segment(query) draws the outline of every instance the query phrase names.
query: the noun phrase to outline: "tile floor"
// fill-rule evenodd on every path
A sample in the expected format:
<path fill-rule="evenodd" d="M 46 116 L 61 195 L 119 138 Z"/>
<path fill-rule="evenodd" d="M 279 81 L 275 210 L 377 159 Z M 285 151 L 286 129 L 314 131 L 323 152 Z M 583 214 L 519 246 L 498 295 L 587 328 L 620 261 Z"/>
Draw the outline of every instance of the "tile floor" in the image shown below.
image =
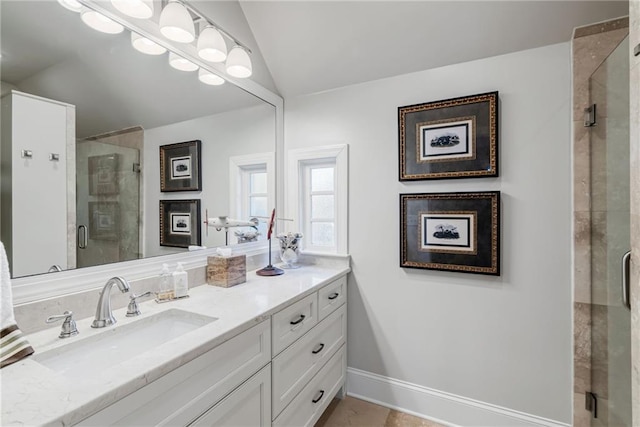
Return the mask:
<path fill-rule="evenodd" d="M 315 427 L 445 427 L 440 424 L 390 409 L 348 396 L 342 400 L 334 399 L 325 412 L 315 425 Z"/>

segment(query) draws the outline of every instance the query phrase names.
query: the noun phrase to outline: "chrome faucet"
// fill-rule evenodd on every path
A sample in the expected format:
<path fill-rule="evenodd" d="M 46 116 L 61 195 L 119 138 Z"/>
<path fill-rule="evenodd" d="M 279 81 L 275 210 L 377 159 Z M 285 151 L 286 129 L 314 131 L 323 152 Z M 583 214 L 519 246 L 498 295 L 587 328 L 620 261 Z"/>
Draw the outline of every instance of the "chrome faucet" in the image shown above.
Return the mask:
<path fill-rule="evenodd" d="M 98 303 L 95 318 L 91 326 L 93 328 L 101 328 L 115 324 L 116 322 L 111 309 L 110 298 L 111 289 L 114 284 L 117 285 L 121 292 L 126 293 L 131 289 L 126 279 L 119 277 L 113 277 L 107 281 L 101 293 Z"/>

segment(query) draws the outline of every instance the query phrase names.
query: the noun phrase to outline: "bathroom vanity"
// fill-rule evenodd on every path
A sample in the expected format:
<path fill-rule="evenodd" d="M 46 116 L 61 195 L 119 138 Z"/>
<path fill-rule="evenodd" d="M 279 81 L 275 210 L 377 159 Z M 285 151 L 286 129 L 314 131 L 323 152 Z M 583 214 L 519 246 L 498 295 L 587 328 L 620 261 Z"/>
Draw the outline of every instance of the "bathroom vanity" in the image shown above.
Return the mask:
<path fill-rule="evenodd" d="M 349 267 L 345 265 L 305 266 L 278 277 L 260 277 L 249 271 L 246 283 L 230 288 L 221 288 L 203 285 L 191 289 L 189 298 L 161 304 L 150 301 L 139 304 L 143 315 L 125 318 L 125 309 L 113 311 L 118 322 L 114 327 L 91 329 L 91 318 L 76 321 L 81 334 L 68 339 L 57 339 L 58 327 L 28 335 L 36 354 L 2 370 L 2 425 L 243 425 L 268 426 L 313 425 L 334 397 L 343 393 L 346 370 L 346 290 Z"/>

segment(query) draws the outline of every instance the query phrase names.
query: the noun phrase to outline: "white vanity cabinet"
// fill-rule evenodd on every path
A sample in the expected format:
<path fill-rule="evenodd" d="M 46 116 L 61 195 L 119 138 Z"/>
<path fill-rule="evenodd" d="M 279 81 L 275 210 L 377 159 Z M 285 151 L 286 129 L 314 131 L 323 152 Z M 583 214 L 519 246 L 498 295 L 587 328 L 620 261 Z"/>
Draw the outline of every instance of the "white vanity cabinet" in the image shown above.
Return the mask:
<path fill-rule="evenodd" d="M 102 426 L 106 425 L 135 426 L 167 425 L 176 426 L 312 426 L 344 385 L 346 374 L 346 345 L 347 327 L 346 276 L 342 276 L 314 292 L 286 306 L 266 320 L 163 376 L 81 422 L 81 426 Z"/>
<path fill-rule="evenodd" d="M 109 425 L 132 426 L 152 426 L 160 425 L 185 426 L 193 423 L 200 425 L 207 420 L 215 418 L 222 420 L 233 415 L 227 412 L 242 411 L 238 416 L 247 416 L 261 421 L 256 426 L 270 426 L 270 406 L 266 412 L 264 402 L 270 402 L 270 365 L 271 353 L 270 320 L 267 320 L 218 346 L 206 353 L 176 369 L 78 424 L 82 426 L 102 426 Z M 245 388 L 237 387 L 251 377 Z M 238 398 L 243 405 L 237 405 Z M 257 389 L 252 386 L 257 383 Z"/>
<path fill-rule="evenodd" d="M 330 283 L 319 290 L 274 315 L 272 325 L 273 347 L 274 357 L 272 361 L 272 414 L 274 426 L 310 426 L 316 422 L 340 388 L 344 386 L 346 374 L 346 338 L 347 332 L 346 275 Z M 300 328 L 296 322 L 310 313 L 313 319 L 304 336 L 298 332 Z M 278 352 L 277 348 L 284 347 L 278 337 L 291 336 L 298 336 L 288 347 Z M 318 307 L 318 312 L 313 311 L 310 307 Z"/>

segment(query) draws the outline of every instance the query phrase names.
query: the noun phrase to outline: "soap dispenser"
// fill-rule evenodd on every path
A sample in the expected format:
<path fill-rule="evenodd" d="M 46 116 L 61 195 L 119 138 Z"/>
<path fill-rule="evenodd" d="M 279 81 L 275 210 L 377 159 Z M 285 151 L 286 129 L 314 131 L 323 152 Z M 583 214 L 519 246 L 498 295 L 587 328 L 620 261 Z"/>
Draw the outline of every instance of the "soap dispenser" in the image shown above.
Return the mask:
<path fill-rule="evenodd" d="M 188 296 L 188 273 L 184 269 L 182 263 L 178 263 L 176 269 L 173 273 L 173 281 L 175 297 L 179 298 Z"/>
<path fill-rule="evenodd" d="M 173 282 L 173 278 L 168 265 L 169 264 L 163 263 L 162 268 L 160 275 L 159 280 L 154 291 L 158 300 L 163 300 L 170 299 L 175 297 L 173 291 L 174 291 Z"/>

